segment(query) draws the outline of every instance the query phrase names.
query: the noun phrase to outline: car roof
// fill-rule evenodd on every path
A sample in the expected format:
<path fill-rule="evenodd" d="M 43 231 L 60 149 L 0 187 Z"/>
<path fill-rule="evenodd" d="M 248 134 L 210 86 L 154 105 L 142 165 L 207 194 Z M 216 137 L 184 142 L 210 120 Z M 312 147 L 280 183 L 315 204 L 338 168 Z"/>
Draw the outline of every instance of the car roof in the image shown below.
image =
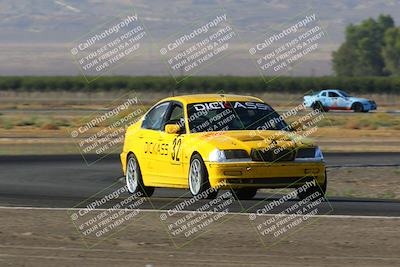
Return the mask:
<path fill-rule="evenodd" d="M 321 90 L 320 92 L 333 91 L 342 91 L 339 89 L 323 89 L 325 90 Z"/>
<path fill-rule="evenodd" d="M 169 97 L 159 102 L 169 101 L 176 100 L 174 101 L 179 101 L 185 104 L 198 103 L 202 102 L 206 102 L 223 101 L 221 100 L 230 101 L 250 101 L 263 102 L 262 100 L 256 97 L 248 96 L 244 95 L 226 94 L 194 94 L 190 95 L 183 95 L 179 96 Z"/>

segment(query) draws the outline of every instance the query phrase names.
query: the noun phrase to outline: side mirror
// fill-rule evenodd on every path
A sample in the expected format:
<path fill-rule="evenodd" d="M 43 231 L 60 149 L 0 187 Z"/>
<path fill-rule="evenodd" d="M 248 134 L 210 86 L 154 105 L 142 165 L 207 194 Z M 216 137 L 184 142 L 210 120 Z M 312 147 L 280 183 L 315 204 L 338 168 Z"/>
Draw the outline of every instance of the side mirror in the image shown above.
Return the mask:
<path fill-rule="evenodd" d="M 181 130 L 181 126 L 178 124 L 166 124 L 165 127 L 165 132 L 169 134 L 176 134 L 180 132 Z"/>

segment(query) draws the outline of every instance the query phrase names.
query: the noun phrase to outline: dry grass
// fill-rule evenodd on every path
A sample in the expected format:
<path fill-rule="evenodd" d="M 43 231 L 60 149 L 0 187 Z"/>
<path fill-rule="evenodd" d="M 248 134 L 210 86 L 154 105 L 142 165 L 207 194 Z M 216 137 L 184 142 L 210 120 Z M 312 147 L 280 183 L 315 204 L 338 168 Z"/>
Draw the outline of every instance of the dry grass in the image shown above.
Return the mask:
<path fill-rule="evenodd" d="M 67 128 L 75 126 L 77 121 L 80 117 L 70 117 L 68 118 L 56 116 L 41 115 L 29 116 L 24 116 L 19 114 L 17 115 L 0 115 L 0 128 L 9 130 L 10 129 L 16 129 L 20 128 L 23 129 L 27 129 L 39 131 L 42 129 L 46 130 L 47 129 L 51 129 L 53 130 L 63 128 Z"/>

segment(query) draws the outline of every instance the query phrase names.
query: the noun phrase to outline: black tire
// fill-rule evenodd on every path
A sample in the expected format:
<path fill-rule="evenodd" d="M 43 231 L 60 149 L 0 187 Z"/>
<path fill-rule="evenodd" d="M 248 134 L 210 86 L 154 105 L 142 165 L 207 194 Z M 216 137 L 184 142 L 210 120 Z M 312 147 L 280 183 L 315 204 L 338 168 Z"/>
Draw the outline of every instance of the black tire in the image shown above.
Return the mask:
<path fill-rule="evenodd" d="M 241 200 L 249 200 L 253 198 L 257 193 L 257 188 L 242 188 L 240 189 L 232 189 L 231 191 L 235 198 Z"/>
<path fill-rule="evenodd" d="M 315 192 L 319 192 L 322 196 L 324 199 L 325 197 L 325 196 L 327 188 L 327 176 L 325 171 L 325 179 L 323 184 L 318 186 L 318 185 L 308 188 L 306 191 L 298 192 L 298 198 L 301 200 L 303 200 L 309 196 L 315 193 Z"/>
<path fill-rule="evenodd" d="M 130 154 L 127 159 L 126 174 L 125 176 L 126 180 L 126 184 L 129 193 L 133 194 L 137 193 L 141 193 L 143 197 L 151 197 L 156 189 L 153 187 L 145 186 L 143 182 L 143 181 L 139 164 L 134 154 Z M 133 179 L 136 180 L 136 186 L 134 186 L 127 183 L 129 183 L 133 181 L 128 181 L 132 178 L 128 177 L 129 174 L 127 173 L 131 171 L 129 164 L 131 163 L 136 165 L 135 166 L 134 171 L 136 172 L 137 176 L 133 173 L 131 174 L 134 176 Z"/>
<path fill-rule="evenodd" d="M 200 196 L 203 198 L 212 199 L 216 197 L 218 193 L 218 189 L 211 188 L 208 177 L 208 172 L 203 160 L 199 154 L 194 154 L 191 159 L 190 164 L 188 176 L 188 182 L 190 191 L 193 196 Z"/>
<path fill-rule="evenodd" d="M 318 110 L 322 112 L 327 112 L 328 110 L 321 105 L 323 104 L 319 101 L 315 101 L 317 102 L 314 102 L 311 106 L 313 110 Z"/>
<path fill-rule="evenodd" d="M 352 106 L 352 110 L 355 112 L 364 112 L 364 109 L 362 104 L 358 102 L 354 103 Z"/>

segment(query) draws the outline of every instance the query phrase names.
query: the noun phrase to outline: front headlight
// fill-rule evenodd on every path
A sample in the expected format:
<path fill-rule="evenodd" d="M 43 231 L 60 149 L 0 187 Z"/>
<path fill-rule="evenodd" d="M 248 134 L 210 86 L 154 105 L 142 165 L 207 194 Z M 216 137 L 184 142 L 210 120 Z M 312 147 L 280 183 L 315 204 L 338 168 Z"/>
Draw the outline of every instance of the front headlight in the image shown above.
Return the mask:
<path fill-rule="evenodd" d="M 301 148 L 297 151 L 296 160 L 299 161 L 322 161 L 324 158 L 322 153 L 319 147 L 311 147 L 309 148 Z"/>
<path fill-rule="evenodd" d="M 217 149 L 213 150 L 209 155 L 209 161 L 212 162 L 221 162 L 226 161 L 226 159 L 224 151 Z"/>
<path fill-rule="evenodd" d="M 319 160 L 323 160 L 324 158 L 322 152 L 319 147 L 316 147 L 315 152 L 315 159 Z"/>
<path fill-rule="evenodd" d="M 245 150 L 236 149 L 228 150 L 224 150 L 214 149 L 209 155 L 209 161 L 212 162 L 223 162 L 244 161 L 251 161 L 251 160 L 248 154 Z"/>

